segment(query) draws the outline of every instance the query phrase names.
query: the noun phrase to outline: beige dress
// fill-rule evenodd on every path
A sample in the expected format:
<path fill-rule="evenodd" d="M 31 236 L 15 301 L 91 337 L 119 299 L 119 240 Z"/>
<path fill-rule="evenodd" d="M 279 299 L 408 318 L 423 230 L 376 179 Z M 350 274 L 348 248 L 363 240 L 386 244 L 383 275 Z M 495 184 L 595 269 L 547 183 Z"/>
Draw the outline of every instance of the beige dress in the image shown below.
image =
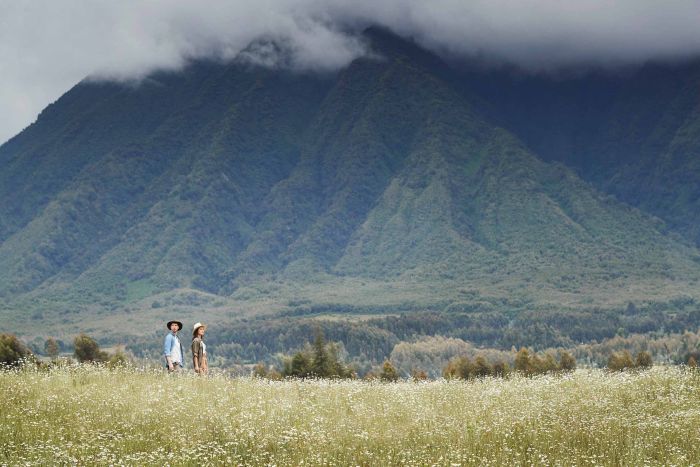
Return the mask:
<path fill-rule="evenodd" d="M 207 357 L 206 350 L 206 345 L 200 337 L 195 337 L 192 341 L 191 347 L 193 358 L 193 364 L 196 369 L 197 363 L 196 365 L 197 360 L 199 363 L 200 373 L 206 373 L 208 369 Z"/>

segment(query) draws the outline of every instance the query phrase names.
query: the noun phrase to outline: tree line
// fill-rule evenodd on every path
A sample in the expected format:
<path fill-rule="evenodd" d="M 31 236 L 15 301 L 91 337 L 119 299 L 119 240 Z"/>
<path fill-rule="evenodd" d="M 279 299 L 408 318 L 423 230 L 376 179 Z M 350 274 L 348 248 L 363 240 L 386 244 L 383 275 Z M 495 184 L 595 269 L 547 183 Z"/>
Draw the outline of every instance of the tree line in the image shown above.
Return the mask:
<path fill-rule="evenodd" d="M 560 350 L 557 357 L 551 352 L 538 353 L 523 347 L 515 355 L 512 367 L 509 363 L 500 359 L 492 362 L 484 355 L 480 354 L 473 360 L 463 354 L 451 359 L 443 369 L 442 376 L 447 379 L 469 379 L 489 377 L 507 377 L 513 373 L 528 376 L 573 372 L 577 366 L 575 357 L 566 350 Z M 313 344 L 308 342 L 303 349 L 290 356 L 283 356 L 281 369 L 259 362 L 253 369 L 253 376 L 272 379 L 282 379 L 287 377 L 302 378 L 358 378 L 357 371 L 343 360 L 339 351 L 340 347 L 338 343 L 326 342 L 322 331 L 318 327 Z M 613 353 L 608 360 L 607 369 L 614 371 L 621 371 L 629 369 L 648 369 L 654 364 L 650 354 L 644 351 L 638 352 L 634 358 L 627 350 Z M 390 382 L 401 379 L 401 374 L 390 360 L 386 359 L 383 363 L 366 374 L 364 379 L 377 379 Z M 428 379 L 427 373 L 419 368 L 412 368 L 410 378 L 416 380 Z M 696 361 L 691 354 L 688 366 L 697 367 Z"/>
<path fill-rule="evenodd" d="M 317 326 L 331 342 L 341 342 L 349 360 L 365 371 L 383 362 L 400 343 L 414 341 L 424 336 L 441 336 L 465 341 L 479 347 L 508 351 L 512 348 L 528 347 L 541 351 L 548 349 L 573 349 L 583 345 L 603 342 L 621 336 L 640 334 L 653 338 L 661 333 L 682 333 L 688 330 L 697 330 L 700 323 L 700 310 L 692 309 L 694 302 L 687 306 L 691 309 L 670 313 L 659 305 L 640 308 L 631 303 L 623 310 L 564 310 L 463 312 L 414 311 L 391 316 L 379 316 L 363 320 L 343 319 L 329 319 L 307 316 L 287 316 L 246 319 L 237 320 L 211 328 L 207 337 L 224 365 L 251 364 L 261 361 L 274 364 L 275 355 L 302 347 Z M 157 336 L 127 337 L 124 343 L 138 357 L 155 357 L 157 350 L 153 343 Z M 593 361 L 582 355 L 587 364 L 605 365 L 606 355 Z M 331 306 L 325 310 L 331 314 L 335 309 Z M 679 361 L 686 355 L 678 355 Z"/>
<path fill-rule="evenodd" d="M 390 381 L 395 377 L 421 379 L 440 376 L 466 379 L 485 376 L 505 376 L 514 371 L 527 375 L 567 371 L 576 367 L 576 359 L 581 358 L 589 366 L 592 358 L 601 365 L 612 370 L 643 369 L 652 366 L 655 354 L 663 362 L 695 366 L 700 358 L 700 334 L 689 332 L 652 337 L 643 335 L 617 336 L 599 343 L 582 344 L 569 349 L 551 349 L 537 353 L 528 347 L 509 351 L 477 347 L 460 339 L 437 336 L 420 338 L 412 342 L 399 342 L 387 357 L 370 365 L 352 358 L 341 340 L 326 340 L 323 326 L 318 325 L 312 331 L 315 337 L 293 354 L 278 353 L 272 361 L 259 361 L 254 370 L 255 375 L 277 378 L 291 377 L 352 378 L 360 376 Z M 74 337 L 72 357 L 79 362 L 99 362 L 113 365 L 125 362 L 127 358 L 121 350 L 111 354 L 101 350 L 96 340 L 84 334 Z M 0 340 L 0 362 L 6 366 L 15 366 L 26 360 L 35 359 L 32 351 L 14 335 L 2 334 Z M 44 353 L 53 362 L 57 361 L 62 345 L 52 337 L 44 342 Z M 434 373 L 431 368 L 442 369 Z"/>
<path fill-rule="evenodd" d="M 86 334 L 82 333 L 73 340 L 74 356 L 79 363 L 103 363 L 112 366 L 124 364 L 129 360 L 121 350 L 111 354 L 102 350 L 96 340 Z M 13 334 L 0 334 L 0 364 L 9 367 L 16 367 L 26 363 L 41 365 L 42 363 L 30 349 L 29 347 Z M 59 344 L 56 339 L 50 337 L 45 341 L 44 351 L 52 364 L 58 363 L 60 358 Z"/>

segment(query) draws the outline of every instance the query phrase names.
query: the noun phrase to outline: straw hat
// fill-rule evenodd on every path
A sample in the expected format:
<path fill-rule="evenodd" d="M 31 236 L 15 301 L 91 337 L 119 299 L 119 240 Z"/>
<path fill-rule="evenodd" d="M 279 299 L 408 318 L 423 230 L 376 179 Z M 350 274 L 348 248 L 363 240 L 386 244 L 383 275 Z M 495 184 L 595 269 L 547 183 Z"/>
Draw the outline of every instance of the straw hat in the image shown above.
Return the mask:
<path fill-rule="evenodd" d="M 193 329 L 193 337 L 196 337 L 198 329 L 201 327 L 203 327 L 206 331 L 206 325 L 205 325 L 200 322 L 198 322 L 194 324 Z"/>

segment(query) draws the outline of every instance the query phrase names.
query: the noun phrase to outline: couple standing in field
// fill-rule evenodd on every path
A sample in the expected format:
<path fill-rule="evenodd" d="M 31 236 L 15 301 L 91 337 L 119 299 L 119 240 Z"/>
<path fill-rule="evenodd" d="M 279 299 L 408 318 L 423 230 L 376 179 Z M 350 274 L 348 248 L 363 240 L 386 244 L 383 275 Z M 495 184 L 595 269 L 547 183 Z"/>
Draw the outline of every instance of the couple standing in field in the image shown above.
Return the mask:
<path fill-rule="evenodd" d="M 174 320 L 167 323 L 167 328 L 171 331 L 165 336 L 164 347 L 164 355 L 168 372 L 176 372 L 181 370 L 184 366 L 184 352 L 183 347 L 177 334 L 183 327 L 182 322 Z M 208 367 L 206 345 L 203 340 L 206 326 L 200 322 L 193 325 L 193 334 L 191 347 L 194 369 L 197 374 L 203 375 L 208 372 Z"/>

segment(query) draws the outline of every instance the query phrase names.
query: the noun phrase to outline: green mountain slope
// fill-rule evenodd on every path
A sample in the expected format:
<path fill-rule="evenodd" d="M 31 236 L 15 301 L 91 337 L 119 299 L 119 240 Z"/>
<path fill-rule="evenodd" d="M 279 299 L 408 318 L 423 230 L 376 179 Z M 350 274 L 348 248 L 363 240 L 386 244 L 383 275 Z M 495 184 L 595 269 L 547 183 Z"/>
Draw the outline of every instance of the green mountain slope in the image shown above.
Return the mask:
<path fill-rule="evenodd" d="M 96 332 L 103 332 L 134 311 L 148 327 L 181 305 L 207 311 L 212 320 L 228 321 L 236 316 L 347 310 L 377 313 L 411 310 L 496 312 L 499 324 L 525 311 L 625 307 L 629 301 L 665 303 L 699 294 L 699 251 L 679 235 L 692 231 L 697 167 L 690 156 L 698 139 L 695 113 L 684 110 L 684 119 L 661 119 L 676 132 L 657 145 L 649 139 L 635 142 L 647 152 L 605 165 L 578 161 L 607 140 L 626 145 L 624 138 L 602 132 L 595 116 L 610 124 L 621 112 L 600 96 L 622 96 L 621 80 L 587 82 L 597 97 L 579 113 L 556 106 L 533 112 L 509 112 L 512 95 L 526 88 L 525 100 L 546 94 L 551 82 L 508 82 L 507 76 L 466 75 L 409 42 L 379 29 L 366 32 L 377 56 L 358 59 L 335 74 L 321 75 L 258 68 L 242 63 L 195 63 L 182 73 L 158 73 L 136 86 L 83 82 L 46 110 L 35 124 L 0 148 L 0 232 L 0 294 L 7 303 L 3 321 L 27 330 L 36 312 L 53 325 L 67 327 L 89 316 Z M 640 167 L 648 184 L 665 187 L 665 177 L 689 177 L 686 199 L 657 190 L 631 200 L 605 195 L 603 188 L 630 167 Z M 682 203 L 666 220 L 676 231 L 654 216 L 659 205 Z M 569 103 L 581 101 L 579 85 L 558 84 L 559 95 L 572 95 Z M 553 143 L 540 127 L 566 113 L 553 128 Z M 633 111 L 641 123 L 650 102 Z M 582 145 L 574 144 L 584 130 L 593 136 Z"/>
<path fill-rule="evenodd" d="M 602 190 L 665 221 L 668 227 L 678 232 L 696 245 L 700 245 L 700 219 L 698 205 L 700 198 L 700 171 L 698 167 L 700 115 L 700 63 L 696 60 L 684 63 L 652 64 L 620 72 L 598 71 L 568 76 L 528 76 L 502 70 L 480 71 L 469 70 L 462 75 L 472 91 L 479 95 L 485 111 L 520 138 L 537 154 L 545 160 L 563 162 L 575 170 L 583 178 Z"/>

